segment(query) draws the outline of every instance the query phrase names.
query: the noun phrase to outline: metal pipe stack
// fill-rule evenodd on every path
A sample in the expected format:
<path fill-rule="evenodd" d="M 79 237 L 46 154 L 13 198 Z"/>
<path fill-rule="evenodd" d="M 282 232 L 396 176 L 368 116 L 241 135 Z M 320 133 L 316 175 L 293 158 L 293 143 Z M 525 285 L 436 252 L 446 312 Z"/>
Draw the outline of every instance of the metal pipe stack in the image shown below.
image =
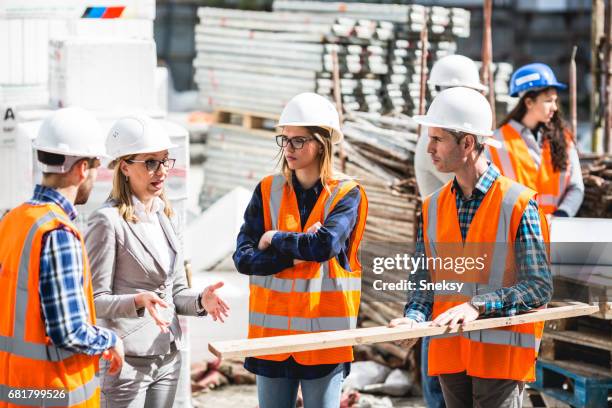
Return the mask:
<path fill-rule="evenodd" d="M 369 112 L 417 114 L 420 84 L 420 67 L 421 47 L 419 36 L 424 25 L 428 25 L 430 57 L 427 62 L 429 69 L 438 58 L 455 53 L 457 37 L 469 37 L 470 15 L 469 11 L 458 8 L 428 7 L 417 5 L 378 4 L 360 3 L 337 3 L 283 0 L 276 0 L 273 4 L 274 11 L 284 12 L 315 13 L 321 16 L 340 16 L 333 27 L 335 35 L 326 37 L 328 42 L 351 45 L 360 44 L 363 48 L 361 61 L 376 56 L 380 62 L 368 66 L 372 69 L 358 73 L 366 78 L 376 75 L 376 80 L 382 80 L 383 88 L 378 91 L 379 104 L 371 103 L 374 98 L 371 93 L 368 99 L 360 98 L 361 95 L 348 95 L 343 91 L 343 101 L 346 109 Z M 356 74 L 352 72 L 343 72 L 341 67 L 341 78 L 354 80 Z"/>

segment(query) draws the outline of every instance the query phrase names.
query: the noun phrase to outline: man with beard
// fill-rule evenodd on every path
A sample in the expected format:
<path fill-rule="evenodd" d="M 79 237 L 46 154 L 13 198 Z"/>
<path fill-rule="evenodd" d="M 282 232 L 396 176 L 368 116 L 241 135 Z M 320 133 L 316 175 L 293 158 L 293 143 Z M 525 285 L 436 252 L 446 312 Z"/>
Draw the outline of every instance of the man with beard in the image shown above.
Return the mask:
<path fill-rule="evenodd" d="M 0 390 L 0 407 L 12 404 L 40 406 L 99 406 L 98 363 L 101 354 L 111 360 L 111 368 L 116 374 L 120 371 L 123 361 L 123 348 L 121 340 L 114 332 L 95 325 L 95 314 L 89 264 L 81 234 L 73 222 L 77 215 L 74 204 L 86 204 L 96 178 L 101 156 L 105 156 L 104 135 L 97 120 L 88 112 L 78 108 L 59 109 L 43 122 L 34 144 L 43 175 L 41 184 L 36 186 L 32 199 L 7 213 L 0 223 L 0 285 L 4 292 L 0 300 Z"/>

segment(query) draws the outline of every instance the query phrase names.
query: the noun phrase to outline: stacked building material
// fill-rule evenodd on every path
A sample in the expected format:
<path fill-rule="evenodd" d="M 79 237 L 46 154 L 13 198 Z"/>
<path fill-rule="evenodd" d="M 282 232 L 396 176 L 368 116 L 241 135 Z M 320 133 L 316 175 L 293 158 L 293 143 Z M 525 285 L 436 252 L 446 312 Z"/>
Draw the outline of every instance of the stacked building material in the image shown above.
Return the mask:
<path fill-rule="evenodd" d="M 119 6 L 115 0 L 101 0 L 92 3 L 88 1 L 59 0 L 51 2 L 44 0 L 32 0 L 25 2 L 18 0 L 5 0 L 0 3 L 0 80 L 0 103 L 21 108 L 46 107 L 49 101 L 49 85 L 47 80 L 55 74 L 49 70 L 50 55 L 54 54 L 49 45 L 51 41 L 72 38 L 93 37 L 99 39 L 153 39 L 153 21 L 155 17 L 155 0 L 125 0 Z M 106 76 L 114 74 L 107 71 Z"/>
<path fill-rule="evenodd" d="M 348 109 L 373 112 L 417 114 L 419 104 L 421 45 L 419 39 L 423 27 L 427 24 L 429 35 L 429 56 L 426 63 L 430 70 L 435 60 L 456 52 L 456 37 L 469 37 L 470 12 L 458 8 L 426 7 L 419 5 L 376 4 L 356 3 L 342 3 L 278 0 L 272 5 L 275 11 L 313 12 L 324 15 L 342 15 L 338 22 L 351 19 L 358 22 L 353 30 L 342 30 L 343 35 L 331 40 L 328 36 L 328 41 L 355 42 L 355 38 L 371 41 L 375 39 L 384 41 L 383 48 L 374 43 L 367 43 L 369 53 L 373 53 L 372 48 L 387 50 L 385 60 L 386 68 L 377 74 L 385 73 L 382 79 L 384 89 L 380 93 L 381 110 L 370 102 L 361 107 L 353 100 L 343 95 L 343 101 Z M 345 78 L 341 70 L 341 78 Z M 429 99 L 430 92 L 426 92 Z"/>
<path fill-rule="evenodd" d="M 264 112 L 278 114 L 290 97 L 301 92 L 316 92 L 316 74 L 323 70 L 323 56 L 325 52 L 323 41 L 324 34 L 330 32 L 333 18 L 328 17 L 304 16 L 287 13 L 274 13 L 208 8 L 199 8 L 200 23 L 196 28 L 196 44 L 197 56 L 194 61 L 196 81 L 200 90 L 202 104 L 217 109 L 225 107 L 253 112 Z"/>
<path fill-rule="evenodd" d="M 373 262 L 375 257 L 393 257 L 397 254 L 413 254 L 416 223 L 420 209 L 420 200 L 417 194 L 413 166 L 414 152 L 417 136 L 414 122 L 406 118 L 383 117 L 376 114 L 353 112 L 348 115 L 343 127 L 345 136 L 344 151 L 347 155 L 346 166 L 346 173 L 351 176 L 355 176 L 366 192 L 369 202 L 368 217 L 360 254 L 363 268 L 362 281 L 362 307 L 360 311 L 360 326 L 387 324 L 390 318 L 401 316 L 407 295 L 406 291 L 376 291 L 373 282 L 380 280 L 387 282 L 399 282 L 408 278 L 406 271 L 387 270 L 382 274 L 373 273 Z M 340 161 L 336 160 L 337 166 L 340 167 Z M 373 347 L 364 347 L 369 350 Z"/>
<path fill-rule="evenodd" d="M 276 11 L 271 13 L 209 8 L 199 8 L 200 23 L 196 28 L 196 46 L 198 55 L 194 61 L 196 70 L 195 79 L 200 89 L 202 106 L 214 109 L 230 108 L 253 112 L 278 113 L 290 97 L 300 92 L 315 92 L 326 95 L 332 95 L 333 52 L 337 53 L 343 101 L 347 110 L 384 113 L 391 112 L 414 114 L 418 105 L 420 46 L 418 36 L 425 25 L 429 27 L 431 55 L 427 62 L 430 67 L 437 58 L 456 52 L 456 37 L 469 35 L 469 13 L 462 9 L 428 8 L 418 5 L 389 5 L 352 3 L 338 14 L 336 3 L 278 1 L 273 4 Z"/>
<path fill-rule="evenodd" d="M 578 213 L 579 217 L 602 218 L 612 218 L 612 157 L 593 155 L 581 157 L 582 173 L 585 186 L 585 193 L 583 203 Z"/>
<path fill-rule="evenodd" d="M 277 164 L 277 157 L 279 150 L 274 139 L 275 133 L 263 130 L 250 129 L 228 124 L 217 124 L 209 128 L 206 144 L 204 168 L 204 183 L 200 195 L 200 206 L 204 209 L 208 208 L 218 199 L 236 187 L 241 186 L 251 191 L 263 177 L 274 172 Z"/>

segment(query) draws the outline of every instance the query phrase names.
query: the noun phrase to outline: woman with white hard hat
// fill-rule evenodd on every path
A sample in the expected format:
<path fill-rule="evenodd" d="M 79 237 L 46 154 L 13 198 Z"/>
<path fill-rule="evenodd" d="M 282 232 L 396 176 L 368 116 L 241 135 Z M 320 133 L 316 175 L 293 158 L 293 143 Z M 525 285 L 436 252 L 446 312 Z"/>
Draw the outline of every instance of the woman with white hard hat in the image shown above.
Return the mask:
<path fill-rule="evenodd" d="M 462 55 L 448 55 L 436 61 L 432 68 L 428 81 L 429 85 L 435 86 L 437 91 L 441 91 L 445 89 L 460 86 L 470 88 L 482 92 L 486 90 L 486 87 L 480 83 L 478 69 L 474 61 L 469 58 Z M 427 152 L 427 145 L 429 141 L 427 130 L 423 128 L 421 134 L 418 139 L 415 152 L 415 174 L 420 195 L 424 198 L 436 191 L 453 177 L 449 174 L 442 173 L 436 170 Z"/>
<path fill-rule="evenodd" d="M 134 115 L 121 118 L 112 126 L 106 141 L 107 152 L 114 159 L 109 166 L 114 169 L 112 190 L 108 202 L 92 214 L 85 239 L 92 271 L 95 307 L 100 324 L 117 332 L 124 341 L 126 359 L 122 372 L 116 377 L 107 372 L 108 364 L 102 364 L 101 399 L 103 407 L 171 407 L 174 402 L 181 365 L 190 363 L 181 361 L 180 351 L 183 346 L 183 339 L 177 315 L 205 316 L 209 314 L 216 320 L 227 316 L 228 307 L 214 292 L 224 284 L 219 282 L 198 292 L 188 288 L 185 272 L 180 236 L 175 224 L 172 209 L 166 197 L 164 185 L 175 160 L 169 156 L 169 149 L 175 147 L 161 124 L 145 115 Z"/>
<path fill-rule="evenodd" d="M 357 256 L 367 217 L 367 199 L 364 191 L 355 180 L 334 172 L 332 146 L 343 140 L 338 113 L 332 103 L 315 93 L 302 93 L 291 99 L 283 109 L 278 126 L 281 133 L 275 138 L 280 150 L 281 172 L 264 178 L 257 186 L 245 213 L 245 221 L 237 238 L 237 248 L 233 258 L 238 271 L 250 276 L 249 321 L 249 338 L 255 338 L 348 329 L 356 327 L 361 291 L 361 266 Z M 331 349 L 274 354 L 245 359 L 245 368 L 257 376 L 259 406 L 263 408 L 295 406 L 298 390 L 301 385 L 305 408 L 335 408 L 339 407 L 343 379 L 348 375 L 353 355 L 351 346 Z"/>
<path fill-rule="evenodd" d="M 552 69 L 546 64 L 534 63 L 521 67 L 514 72 L 511 78 L 510 89 L 511 96 L 520 98 L 516 106 L 501 123 L 494 136 L 503 146 L 498 149 L 489 149 L 490 158 L 503 174 L 533 189 L 538 192 L 538 204 L 547 215 L 567 217 L 577 214 L 583 200 L 584 186 L 575 139 L 563 118 L 558 94 L 558 90 L 566 89 L 566 85 L 558 82 Z"/>

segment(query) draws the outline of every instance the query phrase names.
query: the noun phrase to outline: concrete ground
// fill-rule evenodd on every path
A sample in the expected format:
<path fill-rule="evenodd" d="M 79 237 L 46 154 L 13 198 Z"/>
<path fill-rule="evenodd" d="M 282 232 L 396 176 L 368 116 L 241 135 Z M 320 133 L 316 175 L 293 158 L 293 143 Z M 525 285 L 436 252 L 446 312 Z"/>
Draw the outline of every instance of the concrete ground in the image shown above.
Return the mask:
<path fill-rule="evenodd" d="M 219 389 L 193 396 L 193 408 L 205 408 L 209 407 L 220 408 L 256 408 L 258 405 L 255 385 L 236 385 L 232 386 L 226 386 Z M 386 408 L 390 407 L 397 408 L 426 408 L 422 398 L 396 398 L 380 397 L 364 394 L 363 393 L 360 402 L 359 408 Z"/>

